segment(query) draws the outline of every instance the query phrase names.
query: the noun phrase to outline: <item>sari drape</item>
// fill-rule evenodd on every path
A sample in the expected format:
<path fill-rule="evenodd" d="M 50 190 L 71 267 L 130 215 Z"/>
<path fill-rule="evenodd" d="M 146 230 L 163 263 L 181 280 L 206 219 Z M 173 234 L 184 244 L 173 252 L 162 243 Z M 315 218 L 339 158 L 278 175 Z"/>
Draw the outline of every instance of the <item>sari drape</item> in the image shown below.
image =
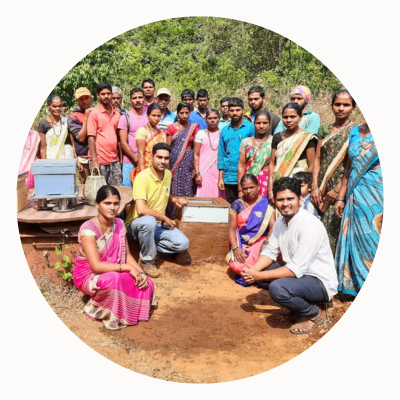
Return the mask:
<path fill-rule="evenodd" d="M 301 132 L 303 133 L 298 133 L 288 138 L 281 141 L 278 145 L 276 152 L 276 164 L 274 172 L 274 181 L 287 176 L 291 177 L 296 173 L 302 171 L 308 171 L 307 159 L 299 160 L 299 159 L 310 140 L 317 137 L 316 135 L 310 132 Z"/>
<path fill-rule="evenodd" d="M 72 146 L 68 144 L 66 146 L 65 142 L 68 136 L 68 131 L 67 118 L 62 117 L 60 121 L 60 125 L 56 125 L 51 128 L 46 134 L 46 159 L 69 159 L 74 158 L 74 154 Z"/>
<path fill-rule="evenodd" d="M 152 281 L 148 279 L 149 284 L 147 288 L 142 290 L 135 286 L 135 279 L 127 272 L 108 272 L 99 274 L 93 273 L 82 247 L 75 259 L 75 264 L 73 276 L 76 287 L 91 298 L 85 306 L 84 311 L 88 317 L 94 320 L 102 321 L 106 328 L 112 330 L 118 330 L 130 325 L 135 325 L 140 321 L 148 321 L 152 294 L 154 287 Z M 114 264 L 125 263 L 126 259 L 124 226 L 122 221 L 116 217 L 113 227 L 103 235 L 92 221 L 87 221 L 81 226 L 78 237 L 80 244 L 82 236 L 95 236 L 101 262 L 102 261 Z"/>
<path fill-rule="evenodd" d="M 199 170 L 202 180 L 202 184 L 196 188 L 196 196 L 201 197 L 220 197 L 225 199 L 225 192 L 218 189 L 218 174 L 219 174 L 217 162 L 218 154 L 218 147 L 220 135 L 220 129 L 215 132 L 209 133 L 207 138 L 202 141 L 200 149 L 199 160 Z"/>
<path fill-rule="evenodd" d="M 165 131 L 164 131 L 160 129 L 159 130 L 151 135 L 149 139 L 146 140 L 145 147 L 144 155 L 145 167 L 146 168 L 150 166 L 152 158 L 152 149 L 156 143 L 166 143 L 166 136 Z M 138 165 L 134 168 L 133 168 L 130 174 L 130 179 L 132 183 L 132 185 L 135 178 L 141 170 L 139 165 Z"/>
<path fill-rule="evenodd" d="M 241 263 L 234 260 L 233 252 L 230 250 L 227 255 L 226 258 L 230 268 L 238 274 L 240 274 L 243 268 L 248 264 L 253 265 L 259 257 L 261 248 L 265 240 L 268 236 L 268 224 L 274 209 L 269 204 L 268 199 L 263 195 L 261 199 L 251 207 L 246 208 L 238 214 L 231 210 L 232 214 L 237 218 L 237 229 L 236 233 L 238 246 L 245 251 L 248 257 L 245 263 Z"/>
<path fill-rule="evenodd" d="M 249 173 L 257 176 L 258 181 L 260 189 L 258 193 L 268 197 L 268 182 L 269 170 L 270 169 L 266 168 L 269 164 L 271 157 L 271 146 L 273 137 L 271 134 L 270 136 L 260 149 L 252 145 L 247 147 L 245 151 L 246 163 L 246 167 L 245 174 Z"/>
<path fill-rule="evenodd" d="M 377 150 L 371 134 L 351 143 L 348 152 L 351 162 L 351 166 L 346 197 L 346 203 L 342 218 L 341 228 L 338 239 L 335 260 L 336 267 L 338 271 L 339 285 L 338 290 L 356 296 L 366 279 L 372 265 L 380 238 L 383 215 L 383 183 L 380 165 L 373 165 L 378 158 Z"/>
<path fill-rule="evenodd" d="M 343 177 L 345 166 L 345 162 L 348 151 L 350 130 L 355 126 L 354 122 L 334 133 L 330 133 L 330 124 L 320 127 L 318 135 L 322 141 L 320 163 L 320 170 L 318 180 L 322 196 L 323 197 L 339 183 Z M 340 230 L 341 220 L 334 212 L 334 205 L 331 204 L 323 207 L 320 211 L 322 212 L 321 221 L 324 225 L 327 231 L 332 251 L 335 254 L 338 235 Z"/>
<path fill-rule="evenodd" d="M 29 171 L 29 175 L 27 179 L 26 178 L 26 183 L 29 189 L 34 187 L 34 177 L 31 170 L 31 163 L 38 158 L 36 156 L 40 141 L 40 136 L 38 132 L 34 130 L 30 130 L 26 140 L 20 161 L 19 167 L 18 174 L 21 174 Z"/>

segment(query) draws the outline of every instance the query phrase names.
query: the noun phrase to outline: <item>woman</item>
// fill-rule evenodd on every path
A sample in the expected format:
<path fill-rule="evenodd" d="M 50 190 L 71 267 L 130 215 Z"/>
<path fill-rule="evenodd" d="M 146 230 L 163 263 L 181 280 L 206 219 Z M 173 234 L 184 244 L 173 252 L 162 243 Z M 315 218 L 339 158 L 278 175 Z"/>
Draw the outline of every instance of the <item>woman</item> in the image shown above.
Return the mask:
<path fill-rule="evenodd" d="M 189 123 L 188 121 L 190 114 L 190 106 L 185 103 L 179 103 L 177 107 L 177 113 L 178 121 L 173 124 L 169 125 L 166 132 L 167 136 L 167 142 L 171 147 L 171 153 L 170 166 L 172 174 L 171 193 L 172 197 L 194 197 L 194 186 L 193 182 L 194 172 L 194 159 L 193 144 L 194 138 L 199 129 L 199 125 L 195 123 Z M 172 216 L 174 208 L 171 203 L 167 208 L 167 215 Z"/>
<path fill-rule="evenodd" d="M 271 117 L 268 111 L 264 110 L 257 113 L 254 120 L 254 124 L 256 136 L 243 139 L 240 146 L 240 152 L 238 170 L 238 181 L 239 183 L 243 175 L 248 173 L 257 176 L 260 189 L 258 193 L 268 197 L 268 182 L 269 166 L 271 155 L 271 147 L 273 136 L 269 134 L 270 121 Z M 241 194 L 241 188 L 239 184 L 239 197 Z"/>
<path fill-rule="evenodd" d="M 163 142 L 164 144 L 166 141 L 166 136 L 164 131 L 158 128 L 157 126 L 161 119 L 161 108 L 157 103 L 153 103 L 148 106 L 147 110 L 148 124 L 138 129 L 136 133 L 136 142 L 138 153 L 138 166 L 132 170 L 130 177 L 132 183 L 138 173 L 142 171 L 151 164 L 152 156 L 152 149 L 155 144 Z"/>
<path fill-rule="evenodd" d="M 381 167 L 375 144 L 367 123 L 352 129 L 350 133 L 347 165 L 341 183 L 339 194 L 335 201 L 334 211 L 337 216 L 342 219 L 341 228 L 337 244 L 335 262 L 338 272 L 339 286 L 338 290 L 354 296 L 359 292 L 368 274 L 375 256 L 380 237 L 383 215 L 383 185 Z"/>
<path fill-rule="evenodd" d="M 282 120 L 287 130 L 274 134 L 271 146 L 272 147 L 269 174 L 268 196 L 271 203 L 274 203 L 272 188 L 273 190 L 273 181 L 287 176 L 291 177 L 296 173 L 302 171 L 307 171 L 312 172 L 313 165 L 315 154 L 315 149 L 317 145 L 317 136 L 310 132 L 304 131 L 298 127 L 302 117 L 302 112 L 300 106 L 295 103 L 289 103 L 283 107 L 282 114 Z"/>
<path fill-rule="evenodd" d="M 230 268 L 238 274 L 240 274 L 246 265 L 253 265 L 259 256 L 263 245 L 268 236 L 268 231 L 270 231 L 273 225 L 274 210 L 269 204 L 268 199 L 259 193 L 259 187 L 257 177 L 251 174 L 246 174 L 241 177 L 240 185 L 242 189 L 243 196 L 239 199 L 233 202 L 231 206 L 229 220 L 229 240 L 231 245 L 231 249 L 227 256 L 227 260 Z"/>
<path fill-rule="evenodd" d="M 320 211 L 322 221 L 327 231 L 333 254 L 335 254 L 336 247 L 336 243 L 339 233 L 341 221 L 335 214 L 333 204 L 339 193 L 341 185 L 341 180 L 346 166 L 350 131 L 355 125 L 350 118 L 352 113 L 356 107 L 355 101 L 347 90 L 341 90 L 334 94 L 331 105 L 335 118 L 335 122 L 320 127 L 318 134 L 318 142 L 313 170 L 313 179 L 311 193 L 311 198 L 312 202 Z"/>
<path fill-rule="evenodd" d="M 209 129 L 200 130 L 195 137 L 194 150 L 194 162 L 195 182 L 197 186 L 196 196 L 201 197 L 220 197 L 225 199 L 225 192 L 220 190 L 218 187 L 218 175 L 219 173 L 217 164 L 218 150 L 220 131 L 218 127 L 220 120 L 219 112 L 215 109 L 207 110 L 206 120 Z"/>
<path fill-rule="evenodd" d="M 50 115 L 45 119 L 39 122 L 38 130 L 40 137 L 40 157 L 43 159 L 69 159 L 74 158 L 74 154 L 72 146 L 69 144 L 65 144 L 69 141 L 67 121 L 67 118 L 61 117 L 63 105 L 59 96 L 53 95 L 48 99 L 46 108 Z"/>
<path fill-rule="evenodd" d="M 86 315 L 93 320 L 102 321 L 106 328 L 112 330 L 118 330 L 130 325 L 135 325 L 140 321 L 148 321 L 153 289 L 153 284 L 136 262 L 130 253 L 125 234 L 124 223 L 116 217 L 120 204 L 120 195 L 117 189 L 112 186 L 105 185 L 99 189 L 96 199 L 96 205 L 99 215 L 84 223 L 79 230 L 78 239 L 82 246 L 78 254 L 75 258 L 75 266 L 73 276 L 76 287 L 91 298 L 84 308 Z"/>

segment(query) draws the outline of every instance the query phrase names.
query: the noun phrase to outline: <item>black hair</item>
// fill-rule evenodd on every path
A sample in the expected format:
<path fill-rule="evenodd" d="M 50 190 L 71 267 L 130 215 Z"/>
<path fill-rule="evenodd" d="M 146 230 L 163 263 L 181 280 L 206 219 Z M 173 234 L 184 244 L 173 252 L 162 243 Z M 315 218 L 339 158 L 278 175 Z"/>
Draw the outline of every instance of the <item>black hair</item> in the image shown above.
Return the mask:
<path fill-rule="evenodd" d="M 136 93 L 140 92 L 141 93 L 144 95 L 144 94 L 143 90 L 137 87 L 136 87 L 131 90 L 129 95 L 130 95 L 131 98 L 133 94 Z"/>
<path fill-rule="evenodd" d="M 304 182 L 305 183 L 309 185 L 311 188 L 312 182 L 312 174 L 311 172 L 307 172 L 301 171 L 294 174 L 293 178 L 300 182 L 300 184 Z"/>
<path fill-rule="evenodd" d="M 153 110 L 160 110 L 161 112 L 161 108 L 158 103 L 153 103 L 149 105 L 147 111 L 147 115 L 149 116 Z"/>
<path fill-rule="evenodd" d="M 257 118 L 261 116 L 266 116 L 269 122 L 271 122 L 271 117 L 270 113 L 266 110 L 261 110 L 263 111 L 260 111 L 256 114 L 254 118 L 254 122 L 256 122 Z"/>
<path fill-rule="evenodd" d="M 53 95 L 49 97 L 46 104 L 48 105 L 46 106 L 50 106 L 53 100 L 57 98 L 60 99 L 61 103 L 62 101 L 60 97 L 61 96 L 55 95 Z"/>
<path fill-rule="evenodd" d="M 255 93 L 259 93 L 262 98 L 266 97 L 265 96 L 265 92 L 264 89 L 260 86 L 254 86 L 250 88 L 248 92 L 248 97 L 251 94 Z"/>
<path fill-rule="evenodd" d="M 259 185 L 257 177 L 255 175 L 251 174 L 248 173 L 248 174 L 243 175 L 240 181 L 240 186 L 242 186 L 244 182 L 249 181 L 250 181 L 257 185 L 257 186 Z"/>
<path fill-rule="evenodd" d="M 171 147 L 166 143 L 161 142 L 154 145 L 152 149 L 152 155 L 154 156 L 157 151 L 160 150 L 165 150 L 169 151 L 170 154 L 171 152 Z"/>
<path fill-rule="evenodd" d="M 148 79 L 143 80 L 142 84 L 142 88 L 143 88 L 145 83 L 151 83 L 155 89 L 156 86 L 155 83 L 152 79 L 148 78 Z"/>
<path fill-rule="evenodd" d="M 201 90 L 198 90 L 196 98 L 197 100 L 200 97 L 205 97 L 209 98 L 209 96 L 208 91 L 204 89 L 199 89 Z"/>
<path fill-rule="evenodd" d="M 112 91 L 112 87 L 110 83 L 106 82 L 102 82 L 97 85 L 97 92 L 95 93 L 99 94 L 102 90 L 107 89 L 109 89 L 111 93 Z"/>
<path fill-rule="evenodd" d="M 242 99 L 236 97 L 233 97 L 229 98 L 229 105 L 228 103 L 229 108 L 233 106 L 234 107 L 238 107 L 244 108 L 244 103 Z"/>
<path fill-rule="evenodd" d="M 191 89 L 184 89 L 181 93 L 181 97 L 182 103 L 185 97 L 191 97 L 194 101 L 195 99 L 195 92 Z"/>
<path fill-rule="evenodd" d="M 355 107 L 356 107 L 356 103 L 354 99 L 351 95 L 347 89 L 343 89 L 338 91 L 333 95 L 332 100 L 331 106 L 333 106 L 336 100 L 337 96 L 342 94 L 346 94 L 351 98 L 352 102 L 352 106 Z"/>
<path fill-rule="evenodd" d="M 289 103 L 285 105 L 282 110 L 282 116 L 286 109 L 291 109 L 295 110 L 297 114 L 301 117 L 302 117 L 302 108 L 296 103 Z"/>
<path fill-rule="evenodd" d="M 207 109 L 206 116 L 205 118 L 207 119 L 210 113 L 216 113 L 218 117 L 219 118 L 220 118 L 220 114 L 219 114 L 218 110 L 214 109 L 209 109 L 208 111 Z"/>
<path fill-rule="evenodd" d="M 189 111 L 190 113 L 190 105 L 186 103 L 182 102 L 178 104 L 177 109 L 177 113 L 179 113 L 183 108 L 187 108 Z"/>
<path fill-rule="evenodd" d="M 220 100 L 220 104 L 221 106 L 223 102 L 227 102 L 228 101 L 229 103 L 230 97 L 224 97 Z"/>
<path fill-rule="evenodd" d="M 284 177 L 274 182 L 273 189 L 273 193 L 275 200 L 277 196 L 277 193 L 282 191 L 289 190 L 293 192 L 299 199 L 301 195 L 301 183 L 297 180 L 293 178 L 289 177 Z"/>
<path fill-rule="evenodd" d="M 98 204 L 104 200 L 109 196 L 113 196 L 113 195 L 117 196 L 121 201 L 121 197 L 119 192 L 114 186 L 108 185 L 104 185 L 98 190 L 95 201 Z"/>

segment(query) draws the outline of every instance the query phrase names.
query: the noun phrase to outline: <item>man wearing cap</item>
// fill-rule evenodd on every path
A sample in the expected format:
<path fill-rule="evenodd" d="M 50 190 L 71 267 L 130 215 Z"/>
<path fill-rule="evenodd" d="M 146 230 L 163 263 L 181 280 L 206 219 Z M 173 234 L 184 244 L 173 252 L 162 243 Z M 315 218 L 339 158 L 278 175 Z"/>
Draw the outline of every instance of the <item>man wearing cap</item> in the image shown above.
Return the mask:
<path fill-rule="evenodd" d="M 125 110 L 121 108 L 121 106 L 123 98 L 123 92 L 121 88 L 113 86 L 112 89 L 111 105 L 112 105 L 117 112 L 118 110 L 122 113 L 120 114 L 125 114 L 126 112 Z"/>
<path fill-rule="evenodd" d="M 67 122 L 73 143 L 74 151 L 78 161 L 80 183 L 84 184 L 88 175 L 90 175 L 88 154 L 89 148 L 87 134 L 87 123 L 90 113 L 94 109 L 90 107 L 92 99 L 91 96 L 91 92 L 85 87 L 80 87 L 74 92 L 75 100 L 78 105 L 70 116 Z"/>
<path fill-rule="evenodd" d="M 168 109 L 168 105 L 170 102 L 171 93 L 169 89 L 165 88 L 160 88 L 157 92 L 157 96 L 156 100 L 161 109 L 161 119 L 158 125 L 159 128 L 165 131 L 169 125 L 174 123 L 177 115 L 173 112 Z"/>
<path fill-rule="evenodd" d="M 270 111 L 268 109 L 265 105 L 266 98 L 264 89 L 260 86 L 254 86 L 249 89 L 248 94 L 248 103 L 251 109 L 242 116 L 250 122 L 254 122 L 255 115 L 261 111 L 268 111 L 270 115 L 271 120 L 270 121 L 270 125 L 268 135 L 272 135 L 277 127 L 281 120 L 278 116 L 274 114 Z"/>
<path fill-rule="evenodd" d="M 303 85 L 299 85 L 292 90 L 290 96 L 290 101 L 299 105 L 302 110 L 302 119 L 300 120 L 299 127 L 305 131 L 311 132 L 317 134 L 319 130 L 320 124 L 320 116 L 309 108 L 308 109 L 308 104 L 311 98 L 311 93 L 309 88 Z M 286 129 L 282 121 L 281 121 L 276 130 L 276 132 L 280 132 Z"/>

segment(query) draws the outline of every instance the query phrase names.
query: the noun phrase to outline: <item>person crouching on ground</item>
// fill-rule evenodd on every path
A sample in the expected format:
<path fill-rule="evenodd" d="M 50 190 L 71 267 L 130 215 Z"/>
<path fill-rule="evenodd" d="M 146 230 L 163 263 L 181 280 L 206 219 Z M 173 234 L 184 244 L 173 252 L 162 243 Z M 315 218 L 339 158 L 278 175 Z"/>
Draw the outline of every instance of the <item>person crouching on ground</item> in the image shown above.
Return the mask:
<path fill-rule="evenodd" d="M 309 334 L 326 320 L 326 312 L 319 307 L 319 303 L 328 303 L 337 292 L 338 283 L 333 256 L 326 230 L 321 221 L 301 207 L 302 200 L 300 182 L 293 178 L 285 177 L 275 182 L 273 192 L 276 206 L 281 215 L 277 220 L 274 226 L 267 245 L 254 265 L 244 269 L 242 273 L 243 280 L 247 283 L 257 282 L 257 286 L 268 290 L 272 299 L 285 308 L 281 311 L 281 315 L 298 315 L 302 318 L 289 329 L 292 334 Z M 283 262 L 276 262 L 279 253 L 281 253 Z"/>
<path fill-rule="evenodd" d="M 155 278 L 160 275 L 155 265 L 155 259 L 158 251 L 165 253 L 178 253 L 187 250 L 189 246 L 189 240 L 176 226 L 175 221 L 170 219 L 165 215 L 167 204 L 171 203 L 176 207 L 181 208 L 188 203 L 186 199 L 173 197 L 170 193 L 171 181 L 171 173 L 168 168 L 170 159 L 171 147 L 165 143 L 157 143 L 152 149 L 152 161 L 150 167 L 145 169 L 136 176 L 133 185 L 133 198 L 135 203 L 130 209 L 125 223 L 129 235 L 139 243 L 141 266 L 148 276 Z"/>

